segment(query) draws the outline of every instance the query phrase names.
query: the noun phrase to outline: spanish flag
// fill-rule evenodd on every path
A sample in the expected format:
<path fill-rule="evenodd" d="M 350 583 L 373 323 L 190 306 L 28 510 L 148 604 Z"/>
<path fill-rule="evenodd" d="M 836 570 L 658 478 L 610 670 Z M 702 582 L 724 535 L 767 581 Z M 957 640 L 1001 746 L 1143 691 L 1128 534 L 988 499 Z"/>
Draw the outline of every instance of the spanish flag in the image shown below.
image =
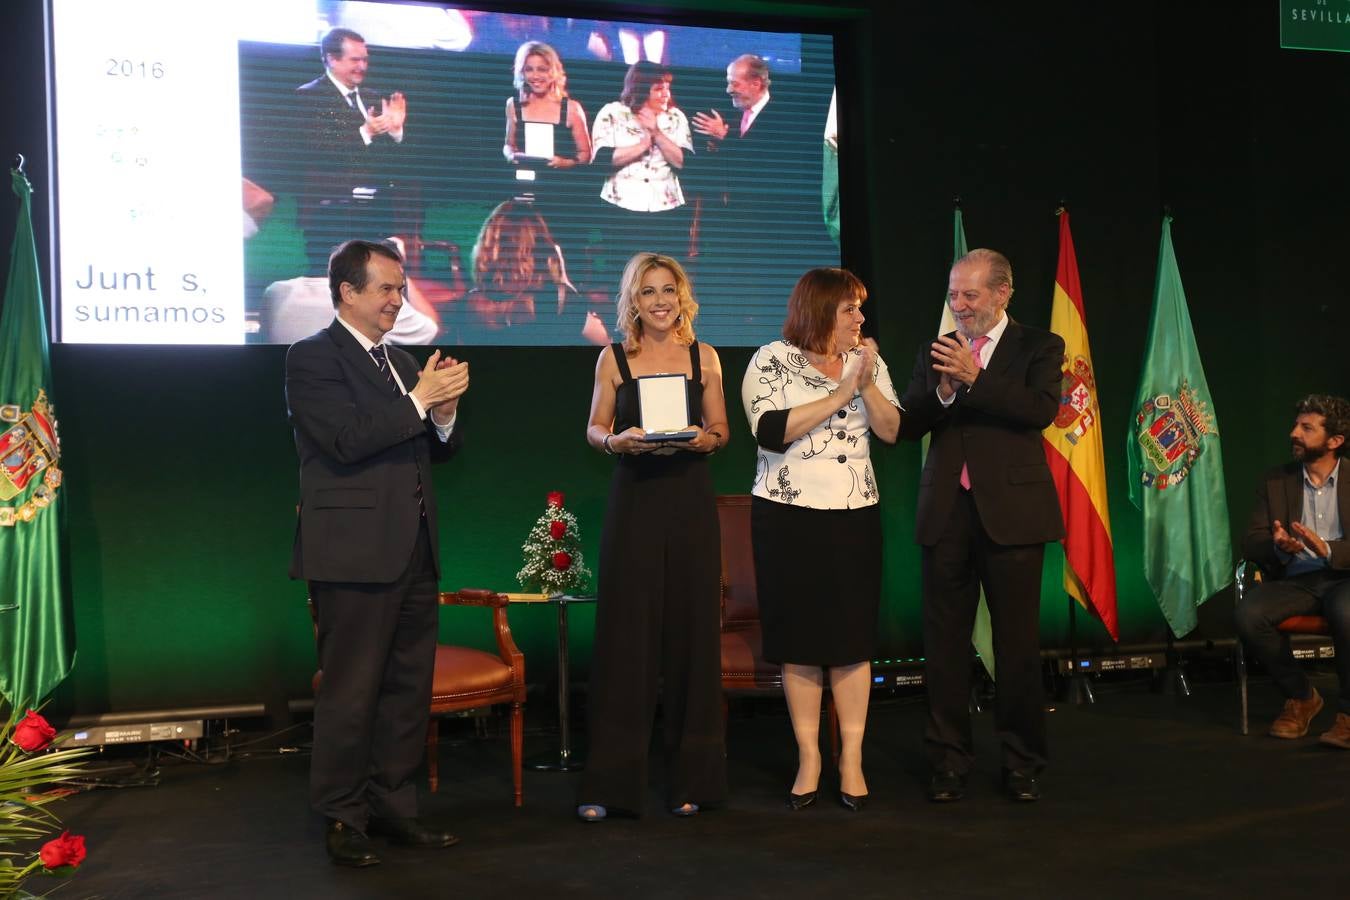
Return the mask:
<path fill-rule="evenodd" d="M 1083 608 L 1094 610 L 1113 639 L 1118 640 L 1116 584 L 1101 430 L 1102 424 L 1081 288 L 1067 210 L 1060 210 L 1059 255 L 1051 317 L 1051 330 L 1062 337 L 1065 343 L 1059 411 L 1053 423 L 1043 431 L 1047 459 L 1054 478 L 1066 528 L 1064 588 Z"/>

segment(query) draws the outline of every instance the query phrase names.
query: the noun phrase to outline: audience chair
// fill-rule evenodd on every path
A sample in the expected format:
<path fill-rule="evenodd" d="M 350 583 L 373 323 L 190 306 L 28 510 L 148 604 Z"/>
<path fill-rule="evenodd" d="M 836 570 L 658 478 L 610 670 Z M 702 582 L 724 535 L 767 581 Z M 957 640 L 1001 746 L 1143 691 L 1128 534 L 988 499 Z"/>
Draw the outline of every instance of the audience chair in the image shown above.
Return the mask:
<path fill-rule="evenodd" d="M 456 592 L 440 592 L 439 603 L 443 606 L 481 607 L 491 610 L 496 653 L 468 647 L 437 643 L 426 747 L 429 789 L 438 792 L 438 750 L 439 716 L 503 704 L 510 705 L 510 734 L 514 805 L 519 808 L 522 804 L 523 710 L 526 694 L 524 657 L 514 642 L 507 616 L 507 596 L 488 590 L 462 589 Z M 317 671 L 312 680 L 316 695 L 321 686 L 322 671 Z M 314 616 L 314 605 L 309 601 L 310 614 Z"/>
<path fill-rule="evenodd" d="M 1308 615 L 1288 617 L 1277 625 L 1278 630 L 1289 637 L 1300 636 L 1330 636 L 1329 622 L 1322 616 Z M 1241 735 L 1249 734 L 1249 714 L 1247 670 L 1244 646 L 1240 637 L 1235 640 L 1234 659 L 1239 691 Z M 1248 582 L 1257 583 L 1262 580 L 1261 570 L 1253 563 L 1244 560 L 1238 563 L 1235 573 L 1234 588 L 1236 604 L 1242 602 Z"/>
<path fill-rule="evenodd" d="M 781 695 L 783 687 L 782 667 L 764 661 L 750 525 L 751 495 L 721 495 L 716 498 L 721 542 L 721 654 L 724 724 L 726 719 L 728 694 Z M 828 728 L 833 756 L 837 766 L 838 748 L 838 729 L 836 712 L 826 684 Z"/>

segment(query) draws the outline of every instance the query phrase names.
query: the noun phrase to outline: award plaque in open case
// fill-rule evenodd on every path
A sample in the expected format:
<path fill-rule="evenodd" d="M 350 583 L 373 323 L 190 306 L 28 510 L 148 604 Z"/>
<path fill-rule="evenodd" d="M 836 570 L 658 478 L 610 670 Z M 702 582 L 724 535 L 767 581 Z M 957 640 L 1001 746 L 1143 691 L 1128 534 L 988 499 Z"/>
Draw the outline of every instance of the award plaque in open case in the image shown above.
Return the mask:
<path fill-rule="evenodd" d="M 640 425 L 646 434 L 644 440 L 654 442 L 691 440 L 696 433 L 689 429 L 690 415 L 686 385 L 689 379 L 683 374 L 642 375 L 637 378 L 640 410 Z"/>

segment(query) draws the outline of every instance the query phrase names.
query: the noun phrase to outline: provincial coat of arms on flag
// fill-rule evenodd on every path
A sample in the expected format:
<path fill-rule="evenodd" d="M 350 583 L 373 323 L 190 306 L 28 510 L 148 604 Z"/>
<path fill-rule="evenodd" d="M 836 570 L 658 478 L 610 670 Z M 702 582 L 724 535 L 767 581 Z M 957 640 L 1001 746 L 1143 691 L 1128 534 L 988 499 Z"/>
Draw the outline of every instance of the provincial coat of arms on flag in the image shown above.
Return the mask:
<path fill-rule="evenodd" d="M 1062 371 L 1060 407 L 1054 421 L 1054 427 L 1065 430 L 1064 438 L 1074 445 L 1095 425 L 1096 411 L 1093 407 L 1093 392 L 1096 386 L 1090 363 L 1081 355 L 1070 356 L 1066 353 Z"/>
<path fill-rule="evenodd" d="M 1181 483 L 1204 451 L 1206 439 L 1217 434 L 1214 416 L 1209 412 L 1207 404 L 1199 399 L 1187 380 L 1183 379 L 1175 395 L 1159 394 L 1145 401 L 1137 414 L 1136 421 L 1137 438 L 1146 466 L 1142 467 L 1140 479 L 1144 486 L 1163 490 Z"/>
<path fill-rule="evenodd" d="M 0 444 L 0 503 L 0 527 L 30 522 L 55 499 L 62 480 L 62 473 L 58 466 L 60 454 L 57 422 L 44 390 L 40 389 L 27 412 L 18 403 L 0 403 Z M 26 495 L 26 499 L 12 505 L 7 502 Z"/>

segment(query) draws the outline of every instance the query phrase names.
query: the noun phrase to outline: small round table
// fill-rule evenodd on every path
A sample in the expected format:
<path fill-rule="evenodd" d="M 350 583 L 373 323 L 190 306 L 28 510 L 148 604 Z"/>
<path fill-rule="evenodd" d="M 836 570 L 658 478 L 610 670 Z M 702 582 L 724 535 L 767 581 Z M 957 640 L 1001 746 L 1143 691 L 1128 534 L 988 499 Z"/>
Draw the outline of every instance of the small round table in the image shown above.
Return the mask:
<path fill-rule="evenodd" d="M 570 742 L 570 697 L 568 631 L 568 608 L 571 604 L 596 602 L 596 597 L 560 594 L 525 601 L 524 595 L 507 595 L 514 599 L 518 597 L 524 602 L 546 602 L 557 606 L 558 703 L 559 713 L 560 748 L 555 762 L 552 758 L 538 763 L 531 764 L 531 768 L 540 771 L 575 772 L 582 769 L 584 765 L 573 758 Z"/>

